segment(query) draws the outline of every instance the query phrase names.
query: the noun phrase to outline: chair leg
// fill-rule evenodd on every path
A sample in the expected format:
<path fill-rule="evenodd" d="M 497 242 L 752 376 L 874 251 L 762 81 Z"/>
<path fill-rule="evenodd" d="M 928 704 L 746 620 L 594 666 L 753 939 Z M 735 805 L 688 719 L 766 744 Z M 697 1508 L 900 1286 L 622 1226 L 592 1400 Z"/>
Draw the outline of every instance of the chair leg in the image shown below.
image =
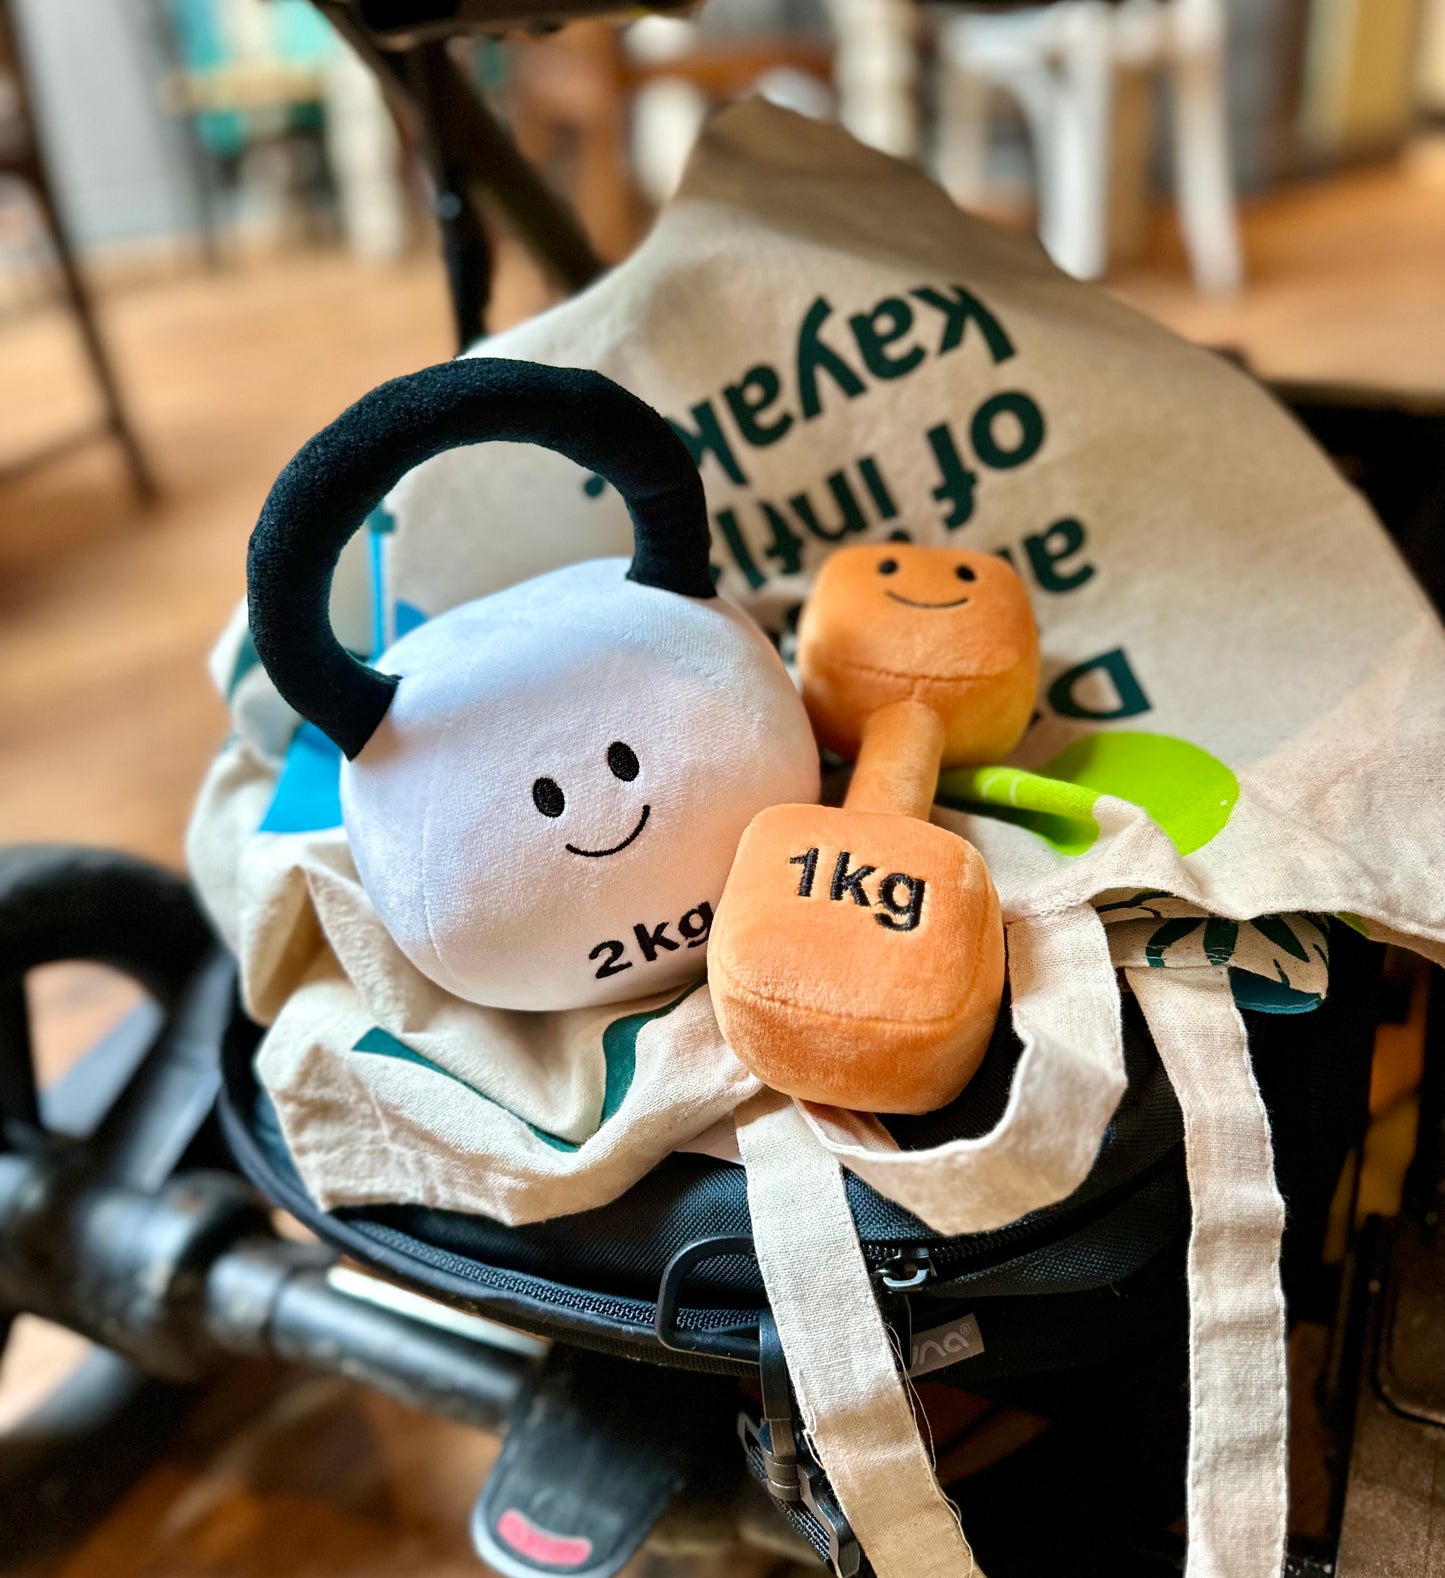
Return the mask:
<path fill-rule="evenodd" d="M 1108 205 L 1113 83 L 1111 8 L 1101 0 L 1076 0 L 1060 10 L 1053 105 L 1043 132 L 1048 144 L 1038 149 L 1040 172 L 1040 238 L 1057 265 L 1079 279 L 1097 279 L 1105 273 L 1108 261 Z"/>
<path fill-rule="evenodd" d="M 988 192 L 989 110 L 990 84 L 984 77 L 968 68 L 966 61 L 951 59 L 946 33 L 942 43 L 941 117 L 936 156 L 938 179 L 955 202 L 967 209 L 980 207 Z"/>
<path fill-rule="evenodd" d="M 1056 263 L 1069 252 L 1068 239 L 1059 236 L 1061 222 L 1067 218 L 1067 203 L 1061 202 L 1060 182 L 1066 172 L 1061 168 L 1060 150 L 1063 142 L 1059 126 L 1059 85 L 1054 65 L 1045 55 L 995 63 L 994 81 L 1008 92 L 1019 107 L 1027 127 L 1034 171 L 1036 226 L 1041 244 Z"/>
<path fill-rule="evenodd" d="M 650 205 L 658 209 L 675 193 L 690 153 L 708 115 L 708 101 L 699 87 L 680 77 L 663 77 L 645 82 L 635 93 L 632 108 L 632 162 L 636 184 Z"/>
<path fill-rule="evenodd" d="M 342 231 L 352 252 L 363 259 L 391 261 L 404 254 L 409 237 L 409 215 L 405 191 L 400 176 L 400 141 L 377 80 L 352 50 L 339 50 L 323 73 L 325 151 L 336 184 Z"/>
<path fill-rule="evenodd" d="M 1227 295 L 1241 289 L 1244 272 L 1229 146 L 1224 55 L 1226 21 L 1223 0 L 1171 0 L 1168 56 L 1171 75 L 1177 198 L 1181 226 L 1195 281 L 1202 292 Z"/>
<path fill-rule="evenodd" d="M 85 350 L 101 392 L 108 428 L 122 449 L 136 495 L 142 503 L 151 503 L 159 496 L 154 477 L 134 431 L 95 316 L 89 291 L 79 270 L 64 224 L 55 206 L 45 173 L 38 165 L 24 174 L 27 184 L 52 241 L 68 302 L 76 319 Z"/>
<path fill-rule="evenodd" d="M 904 159 L 918 156 L 921 138 L 918 98 L 917 11 L 912 0 L 824 0 L 836 42 L 835 72 L 842 123 L 862 142 Z"/>

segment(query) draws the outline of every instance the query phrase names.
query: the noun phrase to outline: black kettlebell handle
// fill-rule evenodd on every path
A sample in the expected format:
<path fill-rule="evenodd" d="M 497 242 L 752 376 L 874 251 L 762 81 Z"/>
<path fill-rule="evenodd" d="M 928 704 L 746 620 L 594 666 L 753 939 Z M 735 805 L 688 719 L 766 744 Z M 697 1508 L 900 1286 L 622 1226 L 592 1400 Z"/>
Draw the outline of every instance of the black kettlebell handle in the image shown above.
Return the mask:
<path fill-rule="evenodd" d="M 336 639 L 329 618 L 330 585 L 342 549 L 372 510 L 409 470 L 450 448 L 488 441 L 530 443 L 560 453 L 615 485 L 627 505 L 635 529 L 630 579 L 699 600 L 715 596 L 709 561 L 709 530 L 702 484 L 685 444 L 657 411 L 601 373 L 498 358 L 462 358 L 398 378 L 371 391 L 301 448 L 273 485 L 250 541 L 247 572 L 250 628 L 260 660 L 283 698 L 353 759 L 369 740 L 389 707 L 398 680 L 355 660 Z"/>

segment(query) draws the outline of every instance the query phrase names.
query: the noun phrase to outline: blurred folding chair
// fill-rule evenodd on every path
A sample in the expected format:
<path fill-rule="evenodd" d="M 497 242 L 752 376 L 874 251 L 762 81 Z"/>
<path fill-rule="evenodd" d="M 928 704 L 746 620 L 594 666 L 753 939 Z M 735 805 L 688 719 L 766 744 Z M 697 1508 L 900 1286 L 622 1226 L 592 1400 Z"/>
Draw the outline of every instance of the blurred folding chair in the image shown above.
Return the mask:
<path fill-rule="evenodd" d="M 0 174 L 23 185 L 51 244 L 60 273 L 66 303 L 72 313 L 102 401 L 103 415 L 98 429 L 89 427 L 65 436 L 32 453 L 7 462 L 2 472 L 14 473 L 56 459 L 98 436 L 111 436 L 121 447 L 134 489 L 141 500 L 149 502 L 157 495 L 154 479 L 134 431 L 100 331 L 87 285 L 81 273 L 58 203 L 31 106 L 24 53 L 8 0 L 0 0 Z"/>
<path fill-rule="evenodd" d="M 1099 278 L 1108 264 L 1109 188 L 1116 76 L 1122 70 L 1157 73 L 1167 81 L 1172 113 L 1176 195 L 1185 243 L 1196 284 L 1207 293 L 1229 293 L 1241 287 L 1243 268 L 1228 143 L 1225 58 L 1226 12 L 1224 0 L 1063 0 L 995 14 L 965 6 L 945 20 L 940 34 L 942 124 L 939 166 L 944 185 L 961 205 L 977 206 L 984 197 L 989 95 L 1000 88 L 1018 103 L 1030 134 L 1036 171 L 1039 237 L 1056 263 L 1078 278 Z M 846 4 L 897 3 L 893 0 L 834 0 Z"/>

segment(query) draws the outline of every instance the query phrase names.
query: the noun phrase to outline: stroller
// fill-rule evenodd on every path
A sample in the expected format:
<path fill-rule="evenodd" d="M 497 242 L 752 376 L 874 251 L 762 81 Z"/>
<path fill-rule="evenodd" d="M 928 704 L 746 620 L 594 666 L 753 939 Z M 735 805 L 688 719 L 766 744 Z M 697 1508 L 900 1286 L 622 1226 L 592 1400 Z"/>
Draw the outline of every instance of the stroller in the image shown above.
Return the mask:
<path fill-rule="evenodd" d="M 38 1313 L 101 1346 L 70 1384 L 0 1448 L 0 1519 L 10 1555 L 96 1515 L 201 1380 L 234 1359 L 268 1358 L 351 1379 L 484 1431 L 506 1434 L 501 1454 L 476 1503 L 471 1533 L 480 1556 L 501 1574 L 614 1574 L 658 1531 L 680 1546 L 743 1540 L 850 1578 L 871 1568 L 808 1442 L 757 1266 L 742 1171 L 722 1160 L 676 1153 L 609 1206 L 520 1228 L 459 1212 L 400 1205 L 319 1210 L 302 1185 L 252 1061 L 261 1032 L 238 1006 L 235 969 L 179 880 L 128 858 L 72 849 L 25 849 L 0 857 L 0 1311 Z M 949 1484 L 983 1569 L 997 1578 L 1048 1572 L 1149 1577 L 1180 1572 L 1188 1391 L 1184 1261 L 1190 1214 L 1180 1110 L 1136 1004 L 1125 1000 L 1126 1091 L 1087 1180 L 1068 1198 L 1001 1230 L 946 1239 L 850 1174 L 847 1196 L 879 1306 L 928 1416 L 945 1480 L 961 1394 L 1031 1415 L 1040 1427 L 1021 1448 Z M 1327 1536 L 1293 1545 L 1291 1572 L 1329 1574 L 1351 1539 L 1380 1553 L 1381 1535 L 1351 1535 L 1351 1517 L 1423 1528 L 1420 1505 L 1383 1510 L 1381 1454 L 1433 1453 L 1443 1410 L 1420 1311 L 1437 1298 L 1436 1228 L 1445 1061 L 1432 1045 L 1408 1215 L 1363 1236 L 1343 1277 L 1320 1267 L 1335 1186 L 1366 1122 L 1373 1031 L 1392 1007 L 1381 989 L 1381 950 L 1331 922 L 1331 993 L 1310 1015 L 1247 1014 L 1256 1077 L 1272 1119 L 1279 1183 L 1289 1209 L 1283 1276 L 1292 1319 L 1330 1323 L 1335 1338 L 1323 1396 L 1336 1494 Z M 98 959 L 134 976 L 152 998 L 54 1089 L 36 1089 L 22 984 L 27 970 L 60 959 Z M 1005 1006 L 980 1073 L 955 1103 L 926 1117 L 888 1120 L 904 1149 L 987 1133 L 1003 1112 L 1020 1049 Z M 486 263 L 465 226 L 447 233 L 461 338 L 473 333 Z M 315 1236 L 302 1244 L 274 1230 L 278 1206 Z M 1311 394 L 1322 426 L 1341 408 Z M 1355 442 L 1359 427 L 1334 427 L 1337 448 Z M 1360 1472 L 1346 1495 L 1352 1433 Z M 441 137 L 445 114 L 421 115 Z"/>
<path fill-rule="evenodd" d="M 174 1419 L 183 1394 L 161 1383 L 195 1383 L 232 1358 L 265 1356 L 351 1379 L 507 1439 L 474 1510 L 473 1540 L 490 1567 L 507 1574 L 618 1572 L 658 1523 L 732 1528 L 783 1553 L 812 1550 L 840 1576 L 870 1571 L 800 1430 L 753 1258 L 741 1170 L 704 1157 L 677 1154 L 610 1207 L 523 1228 L 416 1206 L 319 1211 L 301 1188 L 251 1064 L 259 1032 L 236 1006 L 233 969 L 178 879 L 126 857 L 65 848 L 12 849 L 0 864 L 0 941 L 6 966 L 5 1149 L 0 1155 L 0 1304 L 58 1321 L 103 1346 L 0 1456 L 8 1554 L 97 1513 L 120 1486 L 100 1465 L 137 1461 L 136 1444 Z M 882 1310 L 923 1381 L 923 1401 L 946 1428 L 949 1392 L 966 1391 L 1050 1422 L 1027 1446 L 951 1487 L 986 1571 L 1163 1574 L 1179 1571 L 1178 1518 L 1186 1428 L 1182 1257 L 1189 1219 L 1178 1109 L 1138 1015 L 1125 1015 L 1130 1085 L 1089 1181 L 1070 1199 L 1000 1232 L 943 1241 L 852 1177 L 848 1193 Z M 1337 1285 L 1318 1265 L 1333 1184 L 1360 1130 L 1380 995 L 1379 950 L 1337 927 L 1334 990 L 1311 1016 L 1259 1016 L 1251 1028 L 1258 1079 L 1275 1124 L 1280 1182 L 1290 1208 L 1284 1275 L 1293 1317 L 1329 1320 Z M 26 970 L 60 959 L 100 960 L 133 975 L 151 997 L 54 1089 L 36 1093 L 19 988 Z M 1378 1269 L 1344 1279 L 1329 1407 L 1343 1469 L 1360 1349 L 1380 1298 Z M 966 1135 L 997 1119 L 1015 1050 L 1005 1016 L 980 1077 L 949 1110 L 898 1125 Z M 1377 1231 L 1360 1255 L 1397 1253 L 1424 1232 L 1407 1221 Z M 275 1233 L 267 1206 L 282 1206 L 318 1238 L 302 1245 Z M 1317 1542 L 1295 1552 L 1293 1572 L 1331 1572 L 1334 1552 Z M 1436 1158 L 1425 1124 L 1413 1195 L 1425 1203 Z"/>

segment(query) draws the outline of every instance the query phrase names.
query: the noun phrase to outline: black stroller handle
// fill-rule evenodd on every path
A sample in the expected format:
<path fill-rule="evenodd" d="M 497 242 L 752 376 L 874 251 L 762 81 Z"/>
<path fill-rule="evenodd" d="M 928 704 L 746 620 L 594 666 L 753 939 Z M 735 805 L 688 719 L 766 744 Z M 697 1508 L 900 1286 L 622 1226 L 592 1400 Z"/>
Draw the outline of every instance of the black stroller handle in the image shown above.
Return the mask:
<path fill-rule="evenodd" d="M 169 1012 L 177 1005 L 214 938 L 189 887 L 181 877 L 139 858 L 113 851 L 72 845 L 13 846 L 0 853 L 0 972 L 9 980 L 45 964 L 67 961 L 89 961 L 110 965 L 136 980 Z"/>
<path fill-rule="evenodd" d="M 337 641 L 328 618 L 330 586 L 340 552 L 365 518 L 408 471 L 450 448 L 488 441 L 529 443 L 557 452 L 601 476 L 621 492 L 633 522 L 635 549 L 629 576 L 638 583 L 701 599 L 715 596 L 709 561 L 709 531 L 702 485 L 685 444 L 655 409 L 600 373 L 496 358 L 462 358 L 395 379 L 371 391 L 305 444 L 279 476 L 262 510 L 247 553 L 250 628 L 261 661 L 283 698 L 353 758 L 365 746 L 389 707 L 397 680 L 355 660 Z"/>
<path fill-rule="evenodd" d="M 177 875 L 128 854 L 76 846 L 37 845 L 0 850 L 0 1151 L 49 1149 L 57 1127 L 72 1147 L 82 1134 L 90 1162 L 110 1175 L 135 1183 L 163 1179 L 198 1134 L 213 1103 L 218 1080 L 212 1043 L 231 1012 L 235 971 L 216 948 L 215 939 L 188 885 Z M 84 1061 L 55 1081 L 41 1101 L 33 1053 L 26 974 L 46 964 L 83 961 L 110 966 L 142 986 L 155 1007 L 136 1010 Z"/>

